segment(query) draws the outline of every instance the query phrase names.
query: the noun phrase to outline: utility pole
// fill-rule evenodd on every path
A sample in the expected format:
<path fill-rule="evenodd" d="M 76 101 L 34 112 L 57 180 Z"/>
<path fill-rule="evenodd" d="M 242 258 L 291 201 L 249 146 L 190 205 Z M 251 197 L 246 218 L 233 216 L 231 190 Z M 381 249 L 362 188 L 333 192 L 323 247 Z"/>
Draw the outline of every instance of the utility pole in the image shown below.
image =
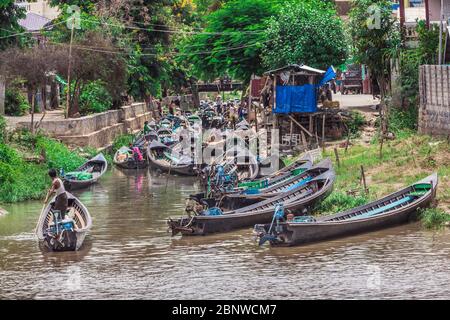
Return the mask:
<path fill-rule="evenodd" d="M 68 117 L 70 108 L 70 94 L 71 88 L 70 84 L 71 78 L 71 65 L 72 51 L 72 47 L 74 31 L 75 21 L 75 17 L 72 17 L 71 34 L 71 36 L 69 48 L 69 56 L 68 69 L 67 88 L 66 104 L 65 117 L 66 118 Z"/>
<path fill-rule="evenodd" d="M 441 65 L 442 65 L 442 46 L 443 41 L 442 37 L 443 31 L 443 20 L 444 16 L 443 7 L 443 0 L 441 0 L 440 3 L 440 18 L 439 37 L 439 49 L 438 64 Z"/>

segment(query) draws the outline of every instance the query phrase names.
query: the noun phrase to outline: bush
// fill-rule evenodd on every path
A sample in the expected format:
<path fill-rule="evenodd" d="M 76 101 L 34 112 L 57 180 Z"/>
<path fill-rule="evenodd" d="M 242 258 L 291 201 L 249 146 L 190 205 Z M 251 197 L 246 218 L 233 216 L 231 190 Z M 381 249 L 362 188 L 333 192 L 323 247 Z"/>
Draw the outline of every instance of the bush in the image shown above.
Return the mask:
<path fill-rule="evenodd" d="M 63 168 L 66 172 L 71 171 L 82 165 L 86 160 L 82 157 L 68 149 L 64 144 L 53 139 L 43 136 L 37 136 L 36 141 L 36 152 L 41 153 L 44 149 L 46 156 L 47 162 L 47 166 L 49 169 L 52 168 L 58 169 Z"/>
<path fill-rule="evenodd" d="M 125 134 L 127 135 L 123 135 L 119 136 L 114 140 L 112 148 L 113 153 L 115 153 L 123 146 L 127 146 L 134 141 L 135 136 L 130 134 Z"/>
<path fill-rule="evenodd" d="M 444 211 L 440 209 L 434 208 L 427 208 L 429 209 L 421 210 L 419 216 L 419 217 L 423 226 L 428 229 L 436 229 L 442 227 L 446 222 L 450 221 L 450 215 Z"/>
<path fill-rule="evenodd" d="M 345 121 L 346 124 L 350 133 L 350 135 L 354 136 L 359 134 L 359 131 L 362 126 L 365 125 L 366 121 L 364 117 L 360 112 L 356 111 L 351 111 L 351 115 L 350 119 Z"/>
<path fill-rule="evenodd" d="M 397 135 L 401 132 L 405 130 L 416 130 L 417 128 L 418 114 L 418 110 L 416 106 L 412 106 L 404 110 L 394 107 L 390 108 L 390 113 L 389 111 L 388 119 L 389 131 L 390 131 Z"/>
<path fill-rule="evenodd" d="M 331 214 L 351 209 L 355 207 L 363 205 L 367 203 L 368 199 L 362 196 L 351 196 L 339 191 L 338 192 L 334 192 L 317 206 L 316 210 L 323 214 Z"/>
<path fill-rule="evenodd" d="M 6 131 L 6 120 L 0 114 L 0 143 L 5 141 L 6 139 L 7 132 Z"/>
<path fill-rule="evenodd" d="M 29 111 L 30 107 L 27 100 L 18 88 L 13 87 L 11 88 L 7 88 L 5 94 L 5 114 L 12 116 L 21 116 L 25 114 Z"/>
<path fill-rule="evenodd" d="M 104 85 L 101 81 L 93 81 L 84 86 L 83 90 L 80 96 L 80 102 L 79 100 L 80 108 L 80 113 L 83 115 L 104 112 L 112 108 L 112 99 L 109 93 L 106 89 Z"/>

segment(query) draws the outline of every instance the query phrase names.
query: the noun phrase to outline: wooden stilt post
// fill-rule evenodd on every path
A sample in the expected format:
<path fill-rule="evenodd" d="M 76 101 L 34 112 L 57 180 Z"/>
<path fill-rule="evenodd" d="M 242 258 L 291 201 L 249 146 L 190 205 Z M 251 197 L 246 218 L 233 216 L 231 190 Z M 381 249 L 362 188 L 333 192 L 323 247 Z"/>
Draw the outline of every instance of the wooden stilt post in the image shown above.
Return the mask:
<path fill-rule="evenodd" d="M 366 180 L 363 166 L 362 165 L 360 166 L 361 170 L 361 178 L 363 185 L 366 196 L 369 192 L 366 182 Z"/>
<path fill-rule="evenodd" d="M 325 151 L 325 125 L 326 115 L 327 114 L 323 113 L 322 122 L 322 150 Z"/>
<path fill-rule="evenodd" d="M 338 151 L 336 147 L 335 146 L 334 150 L 336 161 L 339 168 L 340 166 L 340 161 Z"/>

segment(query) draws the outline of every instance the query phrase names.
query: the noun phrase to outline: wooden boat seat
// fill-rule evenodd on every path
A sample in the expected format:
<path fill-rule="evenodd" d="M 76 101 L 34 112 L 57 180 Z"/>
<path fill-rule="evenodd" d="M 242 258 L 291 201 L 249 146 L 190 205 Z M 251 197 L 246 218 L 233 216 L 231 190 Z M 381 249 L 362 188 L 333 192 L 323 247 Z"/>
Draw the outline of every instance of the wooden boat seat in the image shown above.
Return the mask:
<path fill-rule="evenodd" d="M 369 217 L 386 211 L 394 208 L 398 206 L 406 203 L 414 199 L 412 198 L 414 197 L 407 196 L 406 197 L 376 209 L 367 212 L 363 214 L 352 217 L 346 220 L 348 220 L 361 219 Z"/>

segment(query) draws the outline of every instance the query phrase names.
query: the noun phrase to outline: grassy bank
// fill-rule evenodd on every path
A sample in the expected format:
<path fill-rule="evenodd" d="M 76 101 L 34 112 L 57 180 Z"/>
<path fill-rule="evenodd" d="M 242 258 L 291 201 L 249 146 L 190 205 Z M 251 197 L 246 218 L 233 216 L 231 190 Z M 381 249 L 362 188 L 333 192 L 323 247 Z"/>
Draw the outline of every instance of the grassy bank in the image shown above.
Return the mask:
<path fill-rule="evenodd" d="M 435 225 L 439 225 L 448 220 L 450 211 L 450 145 L 447 140 L 437 139 L 424 135 L 412 135 L 406 132 L 394 140 L 385 142 L 381 159 L 379 155 L 379 144 L 375 142 L 369 145 L 356 144 L 348 148 L 347 152 L 342 148 L 337 148 L 340 160 L 340 167 L 337 164 L 333 149 L 327 149 L 323 156 L 333 159 L 337 177 L 333 194 L 319 206 L 318 211 L 322 213 L 332 213 L 374 200 L 424 178 L 433 172 L 437 172 L 439 176 L 439 185 L 437 195 L 437 209 L 430 210 L 421 215 L 424 225 L 428 227 Z M 363 166 L 369 191 L 367 195 L 365 193 L 361 184 L 361 166 Z"/>
<path fill-rule="evenodd" d="M 8 137 L 3 134 L 0 143 L 0 202 L 15 202 L 33 199 L 39 199 L 43 198 L 50 183 L 47 173 L 49 168 L 63 169 L 67 172 L 76 168 L 85 162 L 85 158 L 78 153 L 68 149 L 65 145 L 53 139 L 40 135 L 33 136 L 24 130 Z"/>

